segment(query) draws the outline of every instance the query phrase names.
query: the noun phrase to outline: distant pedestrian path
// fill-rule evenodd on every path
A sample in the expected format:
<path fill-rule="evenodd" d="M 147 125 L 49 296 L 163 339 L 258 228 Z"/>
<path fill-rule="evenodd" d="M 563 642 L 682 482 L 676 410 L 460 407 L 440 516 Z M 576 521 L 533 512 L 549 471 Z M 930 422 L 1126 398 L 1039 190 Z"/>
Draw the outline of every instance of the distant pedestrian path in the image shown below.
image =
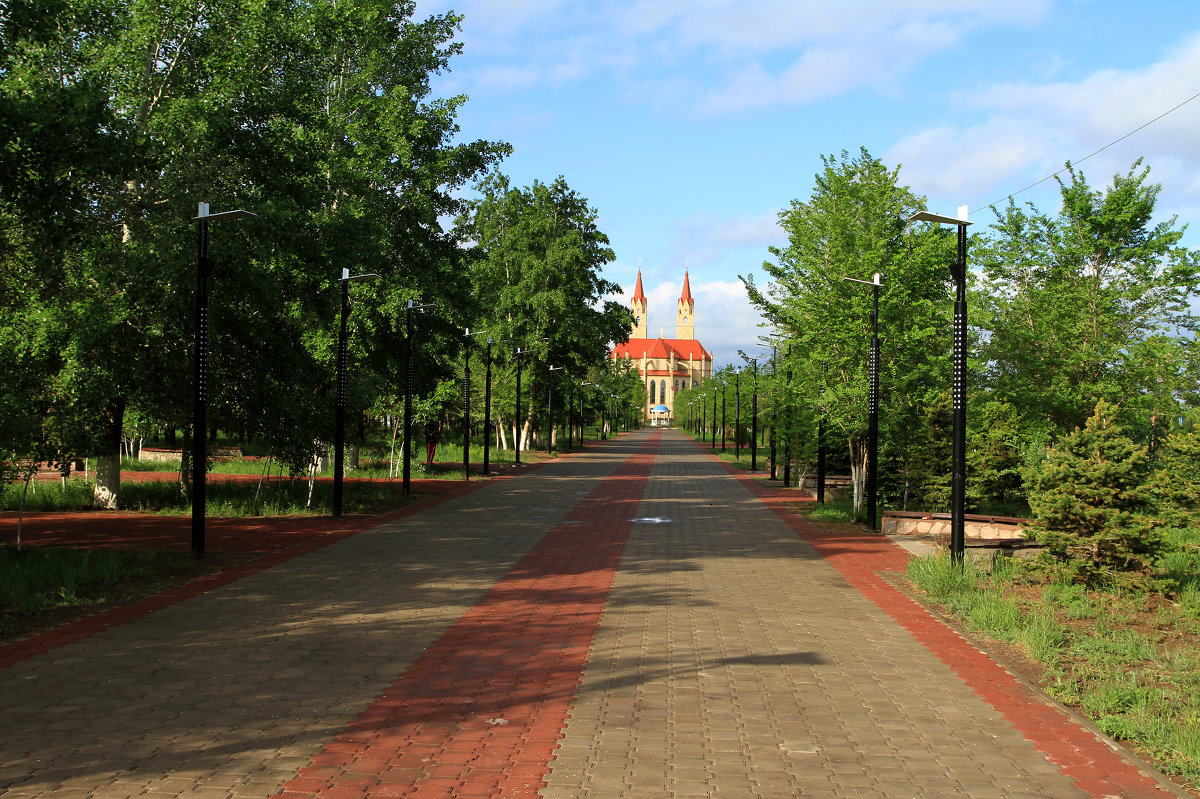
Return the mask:
<path fill-rule="evenodd" d="M 7 797 L 488 797 L 1074 797 L 1179 795 L 1158 774 L 1122 753 L 1003 670 L 875 574 L 902 567 L 905 555 L 882 536 L 824 534 L 784 507 L 776 492 L 733 472 L 674 430 L 635 432 L 368 528 L 311 551 L 0 669 L 0 799 Z"/>

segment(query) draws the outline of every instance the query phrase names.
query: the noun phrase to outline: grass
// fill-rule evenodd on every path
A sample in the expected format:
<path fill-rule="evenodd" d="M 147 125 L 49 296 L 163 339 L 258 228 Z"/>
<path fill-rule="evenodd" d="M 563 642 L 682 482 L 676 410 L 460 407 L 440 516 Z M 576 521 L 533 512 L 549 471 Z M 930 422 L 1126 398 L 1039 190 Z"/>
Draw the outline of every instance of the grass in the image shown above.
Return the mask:
<path fill-rule="evenodd" d="M 331 513 L 333 487 L 330 482 L 317 482 L 313 488 L 311 508 L 308 504 L 308 481 L 275 478 L 269 481 L 232 482 L 216 480 L 208 481 L 206 488 L 207 514 L 213 517 L 269 516 L 284 515 L 322 515 Z M 177 482 L 127 482 L 121 484 L 120 509 L 173 515 L 190 514 L 190 500 L 182 496 Z M 25 511 L 82 511 L 91 509 L 92 484 L 76 478 L 67 481 L 65 490 L 56 482 L 43 483 L 26 500 Z M 345 513 L 372 512 L 393 506 L 402 501 L 400 480 L 373 483 L 349 482 L 344 483 L 344 509 Z M 20 497 L 13 486 L 7 486 L 0 496 L 0 510 L 15 510 Z"/>
<path fill-rule="evenodd" d="M 39 547 L 28 548 L 20 552 L 11 547 L 0 547 L 0 635 L 9 634 L 29 619 L 54 610 L 87 608 L 112 602 L 126 601 L 167 583 L 172 576 L 185 576 L 199 567 L 187 554 L 163 551 L 133 551 Z"/>
<path fill-rule="evenodd" d="M 1200 784 L 1200 584 L 1200 549 L 1196 530 L 1182 530 L 1171 533 L 1172 551 L 1160 561 L 1158 578 L 1166 594 L 1133 594 L 1127 591 L 1090 589 L 1060 579 L 1052 572 L 1003 558 L 992 562 L 968 558 L 960 568 L 945 554 L 912 559 L 908 566 L 908 576 L 924 595 L 977 634 L 1013 645 L 1042 668 L 1042 687 L 1055 698 L 1081 711 L 1107 734 L 1145 752 L 1163 770 L 1195 786 Z"/>

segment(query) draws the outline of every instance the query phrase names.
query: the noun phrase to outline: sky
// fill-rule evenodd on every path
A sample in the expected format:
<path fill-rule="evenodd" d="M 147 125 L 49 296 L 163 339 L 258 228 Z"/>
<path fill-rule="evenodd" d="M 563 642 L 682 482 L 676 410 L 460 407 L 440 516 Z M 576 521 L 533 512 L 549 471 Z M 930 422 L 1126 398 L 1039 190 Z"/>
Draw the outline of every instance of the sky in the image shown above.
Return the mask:
<path fill-rule="evenodd" d="M 1100 189 L 1142 157 L 1161 188 L 1159 217 L 1193 224 L 1184 244 L 1200 248 L 1200 97 L 1200 43 L 1200 2 L 1193 0 L 585 0 L 417 0 L 417 17 L 452 11 L 463 16 L 459 38 L 465 50 L 433 84 L 439 96 L 468 95 L 458 117 L 463 140 L 503 140 L 515 149 L 499 168 L 519 187 L 562 178 L 595 209 L 617 259 L 604 268 L 604 278 L 621 285 L 626 304 L 641 268 L 651 334 L 672 335 L 685 268 L 696 303 L 696 334 L 719 366 L 764 353 L 762 318 L 747 300 L 740 275 L 767 282 L 761 264 L 788 241 L 777 220 L 781 209 L 810 197 L 824 157 L 865 150 L 899 172 L 899 182 L 927 199 L 927 209 L 953 217 L 966 204 L 977 230 L 994 219 L 987 206 L 1004 206 L 1009 195 L 1051 214 L 1058 211 L 1057 173 L 1069 159 Z"/>

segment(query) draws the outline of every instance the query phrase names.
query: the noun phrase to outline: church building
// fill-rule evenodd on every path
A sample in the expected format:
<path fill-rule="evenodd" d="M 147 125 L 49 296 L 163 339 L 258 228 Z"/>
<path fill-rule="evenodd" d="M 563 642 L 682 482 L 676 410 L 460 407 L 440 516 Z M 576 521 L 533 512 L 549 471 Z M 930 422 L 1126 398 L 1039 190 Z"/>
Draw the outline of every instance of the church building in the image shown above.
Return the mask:
<path fill-rule="evenodd" d="M 695 303 L 690 291 L 689 277 L 686 269 L 681 295 L 677 303 L 675 338 L 665 338 L 660 329 L 660 337 L 650 339 L 648 331 L 647 300 L 643 291 L 641 273 L 639 269 L 631 307 L 635 322 L 629 341 L 615 346 L 611 353 L 612 359 L 629 358 L 642 377 L 646 389 L 647 403 L 644 409 L 644 418 L 649 419 L 651 407 L 661 404 L 673 409 L 674 393 L 685 388 L 696 386 L 712 376 L 713 360 L 711 355 L 695 337 Z"/>

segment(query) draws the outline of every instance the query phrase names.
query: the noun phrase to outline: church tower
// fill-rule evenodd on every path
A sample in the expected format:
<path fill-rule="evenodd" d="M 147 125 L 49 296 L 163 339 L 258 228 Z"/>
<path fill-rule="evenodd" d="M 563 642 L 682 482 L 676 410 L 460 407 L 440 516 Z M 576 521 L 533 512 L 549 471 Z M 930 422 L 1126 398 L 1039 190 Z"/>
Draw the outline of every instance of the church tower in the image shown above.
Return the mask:
<path fill-rule="evenodd" d="M 681 296 L 678 301 L 676 332 L 675 339 L 694 339 L 695 322 L 694 317 L 694 300 L 690 291 L 690 285 L 688 273 L 686 269 Z"/>
<path fill-rule="evenodd" d="M 643 339 L 648 338 L 647 301 L 643 291 L 641 271 L 639 267 L 634 295 L 631 300 L 631 309 L 634 319 L 634 325 L 630 335 L 630 339 Z"/>

